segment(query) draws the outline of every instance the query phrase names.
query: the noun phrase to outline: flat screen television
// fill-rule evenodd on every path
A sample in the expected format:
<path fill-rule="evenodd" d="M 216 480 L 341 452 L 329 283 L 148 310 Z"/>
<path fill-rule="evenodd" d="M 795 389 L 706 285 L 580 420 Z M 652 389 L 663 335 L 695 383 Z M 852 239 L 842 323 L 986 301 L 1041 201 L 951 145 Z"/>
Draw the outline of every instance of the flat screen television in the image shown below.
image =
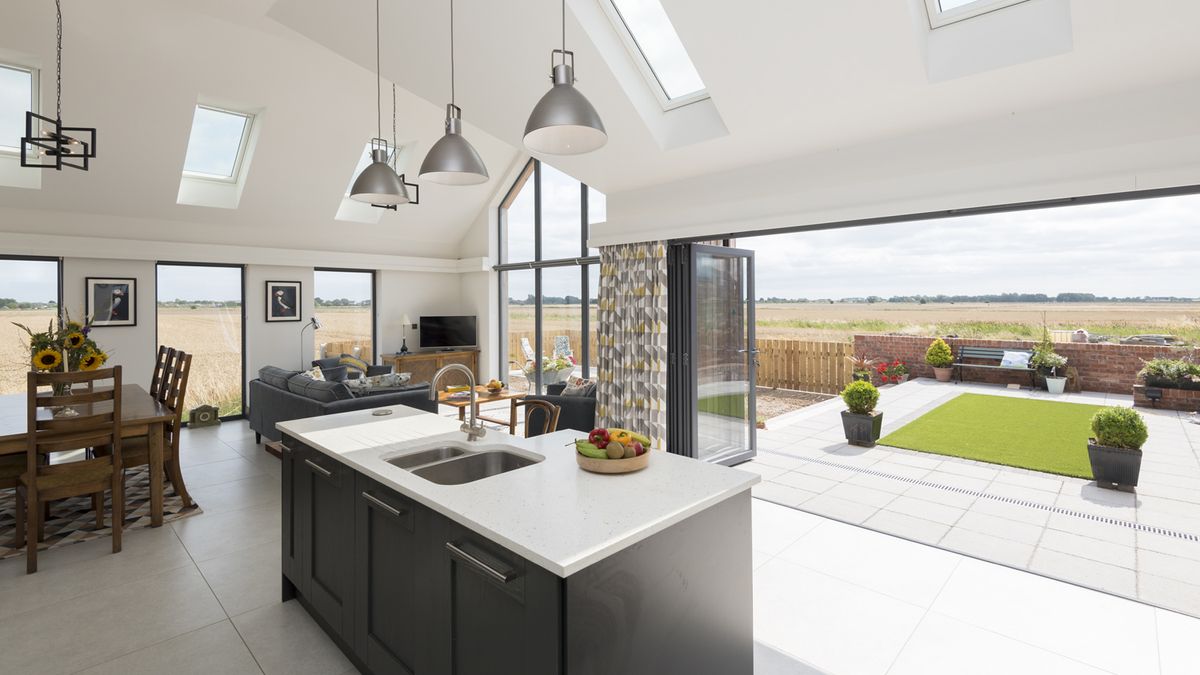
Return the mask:
<path fill-rule="evenodd" d="M 419 324 L 420 344 L 421 349 L 451 349 L 477 346 L 477 335 L 476 316 L 421 316 Z"/>

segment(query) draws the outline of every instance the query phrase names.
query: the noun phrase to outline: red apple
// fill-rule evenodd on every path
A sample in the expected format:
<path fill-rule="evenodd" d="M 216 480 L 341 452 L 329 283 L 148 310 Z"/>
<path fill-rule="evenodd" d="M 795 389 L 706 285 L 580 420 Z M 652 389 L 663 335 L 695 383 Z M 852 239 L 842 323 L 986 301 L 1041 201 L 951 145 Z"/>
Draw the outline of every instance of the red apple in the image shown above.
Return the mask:
<path fill-rule="evenodd" d="M 635 456 L 639 456 L 645 453 L 646 449 L 641 442 L 637 441 L 632 441 L 632 447 L 635 453 Z"/>

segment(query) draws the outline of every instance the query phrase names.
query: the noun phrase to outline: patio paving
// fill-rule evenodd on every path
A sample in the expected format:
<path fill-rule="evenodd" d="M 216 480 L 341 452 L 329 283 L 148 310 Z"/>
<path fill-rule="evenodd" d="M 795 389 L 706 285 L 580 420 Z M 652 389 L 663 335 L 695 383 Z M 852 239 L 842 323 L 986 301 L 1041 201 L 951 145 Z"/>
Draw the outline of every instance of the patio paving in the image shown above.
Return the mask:
<path fill-rule="evenodd" d="M 882 446 L 869 449 L 847 445 L 843 435 L 838 398 L 769 420 L 758 436 L 759 457 L 737 468 L 762 474 L 764 481 L 753 489 L 756 497 L 832 518 L 1200 617 L 1200 425 L 1191 424 L 1186 413 L 1141 409 L 1150 431 L 1136 494 L 1101 489 L 1091 481 Z M 1052 397 L 1044 392 L 968 383 L 943 383 L 922 379 L 882 388 L 879 409 L 884 411 L 884 435 L 963 392 L 1107 405 L 1132 405 L 1132 397 L 1089 392 Z"/>

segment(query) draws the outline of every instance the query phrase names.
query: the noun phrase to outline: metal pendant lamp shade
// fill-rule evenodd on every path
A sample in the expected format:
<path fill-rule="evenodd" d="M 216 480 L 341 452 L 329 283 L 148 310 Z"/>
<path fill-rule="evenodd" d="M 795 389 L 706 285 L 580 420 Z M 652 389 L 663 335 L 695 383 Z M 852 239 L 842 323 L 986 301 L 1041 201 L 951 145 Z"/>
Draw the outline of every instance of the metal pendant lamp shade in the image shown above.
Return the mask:
<path fill-rule="evenodd" d="M 447 105 L 447 113 L 445 125 L 445 135 L 434 144 L 426 156 L 420 168 L 419 176 L 423 179 L 436 183 L 448 185 L 471 185 L 486 182 L 489 176 L 483 161 L 476 150 L 461 134 L 461 110 L 452 103 Z"/>
<path fill-rule="evenodd" d="M 373 161 L 356 179 L 351 189 L 350 199 L 373 204 L 387 205 L 406 204 L 410 202 L 410 197 L 406 186 L 388 163 L 388 150 L 381 148 L 372 149 Z"/>
<path fill-rule="evenodd" d="M 553 86 L 539 101 L 531 113 L 525 129 L 524 144 L 531 151 L 544 154 L 559 155 L 570 155 L 587 153 L 604 146 L 608 138 L 604 125 L 594 107 L 574 86 L 573 67 L 564 62 L 553 67 Z"/>

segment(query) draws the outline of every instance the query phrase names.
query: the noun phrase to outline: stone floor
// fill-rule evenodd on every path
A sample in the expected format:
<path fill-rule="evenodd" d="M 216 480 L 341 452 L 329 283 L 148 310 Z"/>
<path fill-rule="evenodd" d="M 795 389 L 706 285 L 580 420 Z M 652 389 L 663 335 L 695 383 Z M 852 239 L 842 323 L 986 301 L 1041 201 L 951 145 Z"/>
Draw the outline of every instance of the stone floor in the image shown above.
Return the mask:
<path fill-rule="evenodd" d="M 753 490 L 758 497 L 813 513 L 1169 608 L 1200 617 L 1200 425 L 1190 424 L 1185 413 L 1141 409 L 1150 430 L 1137 494 L 1100 489 L 1090 481 L 881 446 L 867 449 L 846 445 L 840 421 L 841 401 L 835 399 L 774 419 L 759 434 L 759 457 L 737 468 L 758 472 L 765 480 Z M 989 385 L 942 383 L 921 379 L 880 390 L 885 434 L 959 394 L 969 392 L 1112 405 L 1131 405 L 1131 397 L 1090 393 L 1059 396 Z"/>
<path fill-rule="evenodd" d="M 756 500 L 754 530 L 756 671 L 758 675 L 914 673 L 1142 673 L 1162 675 L 1198 672 L 1199 620 Z M 123 553 L 113 556 L 106 538 L 42 554 L 37 575 L 25 575 L 21 558 L 0 562 L 0 673 L 240 674 L 245 673 L 337 675 L 356 671 L 296 602 L 279 603 L 280 464 L 254 443 L 245 422 L 228 422 L 217 427 L 185 431 L 182 454 L 190 490 L 205 512 L 161 528 L 128 532 Z"/>

